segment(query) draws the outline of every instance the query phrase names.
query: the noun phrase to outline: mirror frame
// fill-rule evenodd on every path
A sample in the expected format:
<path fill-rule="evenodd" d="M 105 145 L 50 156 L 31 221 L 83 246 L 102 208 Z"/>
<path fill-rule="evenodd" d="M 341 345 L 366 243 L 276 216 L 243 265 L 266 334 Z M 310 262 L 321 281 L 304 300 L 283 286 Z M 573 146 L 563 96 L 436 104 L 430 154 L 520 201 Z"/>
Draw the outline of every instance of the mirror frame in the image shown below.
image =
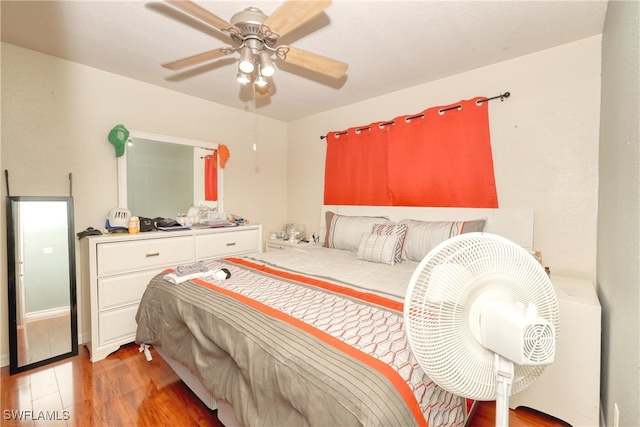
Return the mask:
<path fill-rule="evenodd" d="M 170 136 L 130 130 L 128 139 L 133 140 L 138 139 L 190 146 L 195 147 L 209 149 L 218 149 L 219 144 L 211 142 L 195 140 Z M 118 207 L 128 209 L 127 188 L 127 149 L 125 148 L 124 154 L 117 158 L 118 194 Z M 223 170 L 219 165 L 219 158 L 218 160 L 218 190 L 217 211 L 224 212 L 224 194 L 223 190 L 224 186 L 223 176 L 224 176 Z"/>
<path fill-rule="evenodd" d="M 74 232 L 73 197 L 41 196 L 6 196 L 7 250 L 8 292 L 9 302 L 8 306 L 10 354 L 10 371 L 11 375 L 74 356 L 78 354 L 77 298 L 76 291 L 76 265 Z M 25 365 L 18 365 L 17 307 L 16 257 L 15 252 L 16 239 L 14 225 L 14 216 L 12 205 L 13 201 L 32 201 L 36 202 L 59 201 L 66 202 L 67 210 L 68 245 L 69 268 L 70 304 L 70 317 L 71 351 Z"/>

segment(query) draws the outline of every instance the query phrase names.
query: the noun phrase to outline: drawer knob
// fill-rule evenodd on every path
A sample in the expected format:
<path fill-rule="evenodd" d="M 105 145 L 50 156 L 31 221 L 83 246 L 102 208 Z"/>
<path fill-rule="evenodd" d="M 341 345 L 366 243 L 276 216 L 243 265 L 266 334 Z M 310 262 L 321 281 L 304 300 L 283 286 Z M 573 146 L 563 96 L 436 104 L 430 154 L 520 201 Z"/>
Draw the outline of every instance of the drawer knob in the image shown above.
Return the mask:
<path fill-rule="evenodd" d="M 158 253 L 160 252 L 155 252 L 157 253 L 150 253 L 146 254 L 146 257 L 153 257 L 161 255 Z"/>
<path fill-rule="evenodd" d="M 237 244 L 234 242 L 229 242 L 231 243 L 227 243 L 226 246 L 234 246 Z"/>

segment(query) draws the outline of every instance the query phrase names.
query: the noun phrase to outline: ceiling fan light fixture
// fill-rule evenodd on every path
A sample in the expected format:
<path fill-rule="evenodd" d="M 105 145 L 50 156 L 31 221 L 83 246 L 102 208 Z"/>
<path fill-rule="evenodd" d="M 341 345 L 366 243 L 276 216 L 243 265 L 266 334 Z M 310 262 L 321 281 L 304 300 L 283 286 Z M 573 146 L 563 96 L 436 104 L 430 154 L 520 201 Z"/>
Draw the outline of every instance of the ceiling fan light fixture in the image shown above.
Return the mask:
<path fill-rule="evenodd" d="M 257 7 L 249 7 L 234 15 L 228 22 L 208 10 L 197 5 L 191 0 L 184 1 L 168 1 L 171 5 L 192 18 L 212 26 L 231 39 L 232 46 L 210 50 L 162 65 L 169 70 L 178 70 L 215 60 L 226 55 L 239 54 L 236 80 L 243 85 L 253 82 L 255 88 L 260 87 L 268 94 L 268 87 L 273 83 L 271 79 L 276 72 L 273 54 L 278 60 L 334 78 L 341 78 L 347 70 L 347 64 L 310 52 L 288 46 L 278 46 L 281 37 L 292 32 L 318 15 L 330 4 L 330 0 L 314 1 L 302 1 L 286 0 L 269 17 Z"/>
<path fill-rule="evenodd" d="M 253 54 L 251 50 L 247 45 L 241 49 L 240 55 L 239 70 L 244 73 L 252 73 L 254 70 L 254 58 Z"/>
<path fill-rule="evenodd" d="M 240 70 L 237 74 L 237 81 L 242 85 L 244 85 L 250 82 L 251 80 L 250 75 L 241 71 Z"/>
<path fill-rule="evenodd" d="M 268 51 L 263 51 L 259 53 L 260 67 L 260 74 L 265 77 L 270 77 L 274 75 L 276 71 L 275 66 Z"/>
<path fill-rule="evenodd" d="M 260 87 L 265 87 L 268 83 L 267 79 L 261 74 L 258 73 L 255 82 L 255 84 Z"/>

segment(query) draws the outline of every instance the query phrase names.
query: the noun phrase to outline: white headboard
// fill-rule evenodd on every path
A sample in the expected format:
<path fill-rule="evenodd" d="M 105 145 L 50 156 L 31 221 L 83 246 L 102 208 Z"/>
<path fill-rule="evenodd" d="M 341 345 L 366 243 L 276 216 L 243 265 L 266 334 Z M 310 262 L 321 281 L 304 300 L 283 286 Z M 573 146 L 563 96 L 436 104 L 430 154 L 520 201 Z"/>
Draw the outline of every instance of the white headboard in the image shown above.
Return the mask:
<path fill-rule="evenodd" d="M 363 206 L 341 205 L 323 205 L 322 210 L 319 234 L 322 241 L 326 233 L 326 212 L 330 211 L 340 215 L 359 216 L 385 216 L 396 223 L 404 219 L 411 219 L 427 221 L 443 221 L 450 220 L 455 221 L 472 220 L 486 218 L 484 232 L 494 233 L 507 238 L 528 250 L 533 250 L 533 210 L 529 209 L 449 208 L 411 207 L 389 206 Z"/>

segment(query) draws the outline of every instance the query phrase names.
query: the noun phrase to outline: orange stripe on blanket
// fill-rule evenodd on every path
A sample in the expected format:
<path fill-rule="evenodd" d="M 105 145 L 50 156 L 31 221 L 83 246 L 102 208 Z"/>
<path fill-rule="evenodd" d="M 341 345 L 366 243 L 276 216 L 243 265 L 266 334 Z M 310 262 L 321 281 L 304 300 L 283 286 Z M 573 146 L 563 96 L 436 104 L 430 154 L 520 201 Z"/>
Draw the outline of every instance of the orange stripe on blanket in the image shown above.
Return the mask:
<path fill-rule="evenodd" d="M 403 312 L 403 302 L 395 301 L 391 299 L 370 293 L 359 291 L 330 283 L 319 279 L 307 276 L 286 272 L 272 268 L 262 264 L 254 263 L 245 259 L 237 258 L 225 258 L 225 260 L 236 264 L 241 265 L 279 277 L 289 279 L 311 285 L 336 293 L 371 303 L 393 310 Z"/>
<path fill-rule="evenodd" d="M 312 335 L 348 355 L 375 369 L 387 378 L 396 388 L 406 403 L 419 426 L 429 426 L 413 393 L 406 382 L 391 366 L 361 351 L 326 333 L 321 331 L 306 323 L 287 314 L 245 296 L 198 279 L 193 279 L 191 282 L 205 287 L 237 300 L 269 316 L 279 319 Z"/>

